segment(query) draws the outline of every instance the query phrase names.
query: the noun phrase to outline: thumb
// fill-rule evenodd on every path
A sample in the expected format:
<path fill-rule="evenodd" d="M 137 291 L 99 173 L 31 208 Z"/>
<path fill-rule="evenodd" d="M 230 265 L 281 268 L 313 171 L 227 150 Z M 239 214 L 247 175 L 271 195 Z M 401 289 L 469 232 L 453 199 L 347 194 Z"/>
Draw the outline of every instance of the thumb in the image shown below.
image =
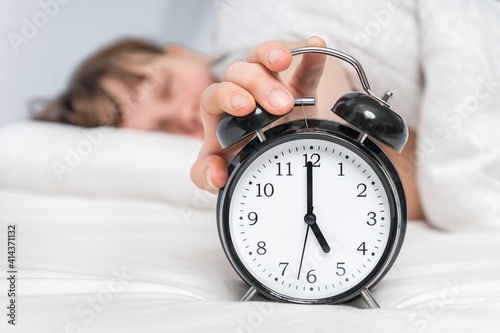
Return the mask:
<path fill-rule="evenodd" d="M 325 66 L 326 56 L 322 54 L 316 54 L 310 53 L 308 54 L 304 54 L 289 83 L 289 87 L 293 90 L 295 96 L 316 96 L 316 90 L 318 86 Z M 319 37 L 311 37 L 307 42 L 306 46 L 314 46 L 325 47 L 326 45 L 325 41 Z"/>

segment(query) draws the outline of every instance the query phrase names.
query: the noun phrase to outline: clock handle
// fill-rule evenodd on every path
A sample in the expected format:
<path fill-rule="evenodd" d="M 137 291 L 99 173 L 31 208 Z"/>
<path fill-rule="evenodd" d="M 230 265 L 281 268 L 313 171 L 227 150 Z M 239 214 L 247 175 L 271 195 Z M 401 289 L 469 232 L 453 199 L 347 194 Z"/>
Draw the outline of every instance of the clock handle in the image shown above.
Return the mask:
<path fill-rule="evenodd" d="M 217 137 L 222 148 L 225 149 L 231 146 L 255 133 L 263 141 L 265 138 L 261 129 L 282 117 L 284 115 L 273 115 L 257 104 L 257 106 L 254 111 L 247 115 L 242 117 L 238 117 L 230 115 L 222 119 L 219 123 L 216 131 Z M 311 106 L 315 105 L 315 98 L 297 98 L 295 101 L 295 106 Z"/>
<path fill-rule="evenodd" d="M 365 135 L 361 135 L 359 139 L 363 139 L 368 135 L 376 139 L 390 148 L 399 152 L 404 148 L 408 138 L 408 128 L 402 117 L 390 109 L 389 100 L 392 95 L 388 90 L 381 99 L 372 93 L 369 83 L 363 68 L 359 62 L 351 56 L 338 50 L 322 47 L 307 46 L 296 48 L 291 50 L 292 55 L 297 55 L 307 53 L 320 53 L 338 58 L 350 64 L 356 70 L 365 93 L 355 92 L 347 93 L 338 100 L 332 109 L 332 111 L 350 124 L 362 131 Z"/>
<path fill-rule="evenodd" d="M 387 91 L 381 99 L 371 92 L 369 83 L 361 65 L 355 58 L 338 50 L 322 47 L 307 46 L 291 49 L 292 56 L 307 53 L 319 53 L 335 57 L 345 61 L 352 65 L 358 74 L 365 93 L 355 92 L 348 93 L 341 97 L 335 104 L 332 111 L 350 124 L 362 131 L 360 138 L 361 143 L 368 135 L 394 150 L 400 152 L 404 147 L 408 138 L 408 128 L 403 118 L 390 109 L 388 102 L 393 93 Z M 281 117 L 268 112 L 258 105 L 256 109 L 247 116 L 240 117 L 228 116 L 222 119 L 217 128 L 216 133 L 222 148 L 227 148 L 255 133 L 263 142 L 265 138 L 262 131 L 263 128 Z M 295 100 L 295 105 L 314 105 L 314 98 L 301 98 Z"/>

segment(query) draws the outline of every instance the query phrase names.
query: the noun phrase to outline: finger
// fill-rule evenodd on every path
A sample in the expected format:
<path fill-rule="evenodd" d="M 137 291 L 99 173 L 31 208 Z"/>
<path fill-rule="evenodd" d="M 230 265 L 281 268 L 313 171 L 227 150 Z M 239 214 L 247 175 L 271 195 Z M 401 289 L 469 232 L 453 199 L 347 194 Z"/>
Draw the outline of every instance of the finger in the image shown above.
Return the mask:
<path fill-rule="evenodd" d="M 230 66 L 226 73 L 226 80 L 232 82 L 248 91 L 263 108 L 274 114 L 283 114 L 292 110 L 294 103 L 294 99 L 292 94 L 286 86 L 271 72 L 263 64 L 255 63 L 237 62 Z"/>
<path fill-rule="evenodd" d="M 253 96 L 243 88 L 232 82 L 221 82 L 212 84 L 204 90 L 200 99 L 200 102 L 205 112 L 209 114 L 216 115 L 227 113 L 237 116 L 242 116 L 247 114 L 255 108 L 255 102 Z"/>
<path fill-rule="evenodd" d="M 223 187 L 227 180 L 228 175 L 226 162 L 223 157 L 216 155 L 210 155 L 201 157 L 192 165 L 190 177 L 193 183 L 201 189 L 213 192 L 222 187 Z"/>
<path fill-rule="evenodd" d="M 320 81 L 321 76 L 323 72 L 326 60 L 326 56 L 322 54 L 308 53 L 309 54 L 304 54 L 291 79 L 289 83 L 290 88 L 299 96 L 316 96 L 316 90 Z M 326 45 L 323 39 L 316 37 L 311 37 L 306 44 L 308 46 L 316 46 L 325 47 Z"/>
<path fill-rule="evenodd" d="M 261 44 L 250 52 L 247 58 L 247 62 L 257 63 L 261 64 L 271 71 L 274 72 L 280 72 L 286 70 L 290 66 L 292 59 L 291 53 L 283 44 L 275 42 L 266 42 Z"/>
<path fill-rule="evenodd" d="M 204 92 L 201 97 L 201 116 L 203 124 L 205 136 L 204 145 L 200 155 L 201 156 L 212 154 L 218 154 L 220 155 L 224 153 L 215 135 L 217 126 L 222 118 L 227 114 L 231 114 L 235 116 L 242 116 L 247 114 L 254 110 L 256 105 L 252 95 L 244 89 L 231 82 L 223 82 L 210 85 Z"/>
<path fill-rule="evenodd" d="M 252 96 L 242 88 L 230 82 L 224 82 L 213 84 L 205 89 L 201 97 L 201 114 L 205 135 L 205 139 L 197 160 L 193 165 L 191 169 L 191 179 L 199 188 L 213 192 L 224 185 L 227 179 L 227 163 L 223 156 L 227 153 L 222 148 L 215 135 L 218 123 L 228 113 L 237 116 L 245 115 L 252 111 L 255 107 L 255 102 Z"/>

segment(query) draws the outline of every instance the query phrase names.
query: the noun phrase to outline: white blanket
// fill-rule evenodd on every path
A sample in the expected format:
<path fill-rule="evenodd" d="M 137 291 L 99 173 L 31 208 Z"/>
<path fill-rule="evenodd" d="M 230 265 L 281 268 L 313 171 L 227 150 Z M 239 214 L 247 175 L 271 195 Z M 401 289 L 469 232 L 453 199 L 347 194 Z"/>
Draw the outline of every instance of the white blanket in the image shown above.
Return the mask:
<path fill-rule="evenodd" d="M 390 0 L 317 0 L 313 1 L 291 0 L 255 0 L 239 2 L 226 10 L 215 35 L 219 37 L 216 47 L 221 53 L 232 52 L 233 56 L 222 58 L 216 69 L 219 76 L 223 78 L 225 69 L 231 61 L 245 59 L 246 51 L 267 40 L 288 41 L 302 41 L 315 34 L 324 38 L 329 46 L 345 51 L 359 60 L 364 67 L 373 92 L 381 96 L 386 89 L 395 93 L 390 105 L 417 132 L 417 149 L 413 156 L 400 162 L 404 165 L 402 172 L 409 174 L 417 173 L 422 202 L 428 221 L 439 228 L 451 230 L 473 228 L 500 228 L 500 156 L 500 151 L 496 144 L 500 139 L 496 124 L 500 123 L 500 3 L 496 0 L 444 0 L 438 1 Z M 362 90 L 357 74 L 346 64 L 355 89 Z"/>
<path fill-rule="evenodd" d="M 187 170 L 177 170 L 166 160 L 156 159 L 160 146 L 167 149 L 168 143 L 187 148 L 194 144 L 190 139 L 132 131 L 118 130 L 107 133 L 99 148 L 85 158 L 100 157 L 84 168 L 84 161 L 67 176 L 90 177 L 89 171 L 94 173 L 95 193 L 77 182 L 51 182 L 54 170 L 37 162 L 58 160 L 87 130 L 59 125 L 27 122 L 4 127 L 0 131 L 4 144 L 0 146 L 0 174 L 15 174 L 7 166 L 26 171 L 18 186 L 10 179 L 0 178 L 0 269 L 5 275 L 8 270 L 6 242 L 8 225 L 16 225 L 16 267 L 18 271 L 16 290 L 16 327 L 7 324 L 7 305 L 11 298 L 6 295 L 11 283 L 6 279 L 0 279 L 0 299 L 3 311 L 0 328 L 15 332 L 286 332 L 329 332 L 332 328 L 349 332 L 364 332 L 368 329 L 377 332 L 496 332 L 500 326 L 500 259 L 499 232 L 470 231 L 466 233 L 437 231 L 421 221 L 410 221 L 403 250 L 393 268 L 372 292 L 383 309 L 359 310 L 365 305 L 359 301 L 337 306 L 306 306 L 267 302 L 261 298 L 245 303 L 238 302 L 247 288 L 232 269 L 220 246 L 216 229 L 213 196 L 194 194 L 185 201 L 161 195 L 157 188 L 164 188 L 161 178 L 184 172 L 184 176 L 169 179 L 170 193 L 188 193 L 191 189 Z M 118 193 L 105 188 L 99 193 L 99 185 L 117 171 L 106 167 L 119 156 L 129 161 Z M 158 163 L 154 168 L 157 180 L 133 195 L 133 190 L 152 162 Z M 57 140 L 41 152 L 38 148 L 46 140 L 53 141 Z M 28 139 L 28 132 L 40 141 L 38 146 Z M 41 173 L 37 182 L 30 182 L 36 175 L 30 166 Z M 131 157 L 140 154 L 142 161 L 134 164 Z M 195 158 L 195 151 L 182 156 L 187 160 Z M 21 146 L 17 156 L 7 155 Z M 143 142 L 138 146 L 130 146 L 131 141 Z M 49 128 L 51 134 L 42 136 Z"/>
<path fill-rule="evenodd" d="M 0 238 L 5 245 L 7 225 L 15 223 L 17 227 L 19 273 L 17 287 L 17 331 L 22 332 L 250 332 L 328 332 L 333 328 L 350 332 L 437 332 L 496 332 L 500 326 L 500 250 L 498 244 L 499 233 L 474 232 L 464 233 L 446 233 L 432 229 L 423 222 L 415 221 L 410 223 L 402 252 L 392 270 L 374 290 L 374 295 L 382 306 L 381 310 L 359 310 L 353 306 L 363 306 L 362 302 L 341 306 L 305 306 L 265 302 L 261 299 L 246 303 L 237 302 L 247 289 L 230 267 L 219 244 L 213 212 L 194 210 L 181 205 L 138 200 L 62 195 L 3 188 L 0 192 Z M 5 305 L 6 279 L 1 279 L 0 288 Z M 8 327 L 4 316 L 0 327 Z M 6 269 L 3 257 L 2 272 Z"/>

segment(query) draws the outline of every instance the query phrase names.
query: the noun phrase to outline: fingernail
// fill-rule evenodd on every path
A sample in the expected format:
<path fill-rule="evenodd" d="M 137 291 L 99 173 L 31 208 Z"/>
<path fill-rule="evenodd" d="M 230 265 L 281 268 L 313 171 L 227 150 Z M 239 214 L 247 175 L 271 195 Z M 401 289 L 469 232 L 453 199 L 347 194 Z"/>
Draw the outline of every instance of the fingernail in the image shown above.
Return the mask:
<path fill-rule="evenodd" d="M 205 175 L 206 179 L 206 181 L 212 189 L 215 189 L 215 185 L 214 187 L 211 177 L 210 168 L 207 168 Z"/>
<path fill-rule="evenodd" d="M 275 89 L 274 88 L 269 95 L 269 102 L 273 108 L 278 109 L 280 109 L 287 105 L 290 99 L 289 95 L 283 91 L 281 90 Z"/>
<path fill-rule="evenodd" d="M 233 108 L 237 110 L 238 110 L 246 106 L 250 103 L 250 101 L 246 96 L 242 95 L 235 95 L 230 98 L 230 103 Z"/>
<path fill-rule="evenodd" d="M 278 60 L 280 58 L 286 54 L 281 50 L 279 49 L 273 49 L 268 55 L 268 61 L 272 64 Z"/>

